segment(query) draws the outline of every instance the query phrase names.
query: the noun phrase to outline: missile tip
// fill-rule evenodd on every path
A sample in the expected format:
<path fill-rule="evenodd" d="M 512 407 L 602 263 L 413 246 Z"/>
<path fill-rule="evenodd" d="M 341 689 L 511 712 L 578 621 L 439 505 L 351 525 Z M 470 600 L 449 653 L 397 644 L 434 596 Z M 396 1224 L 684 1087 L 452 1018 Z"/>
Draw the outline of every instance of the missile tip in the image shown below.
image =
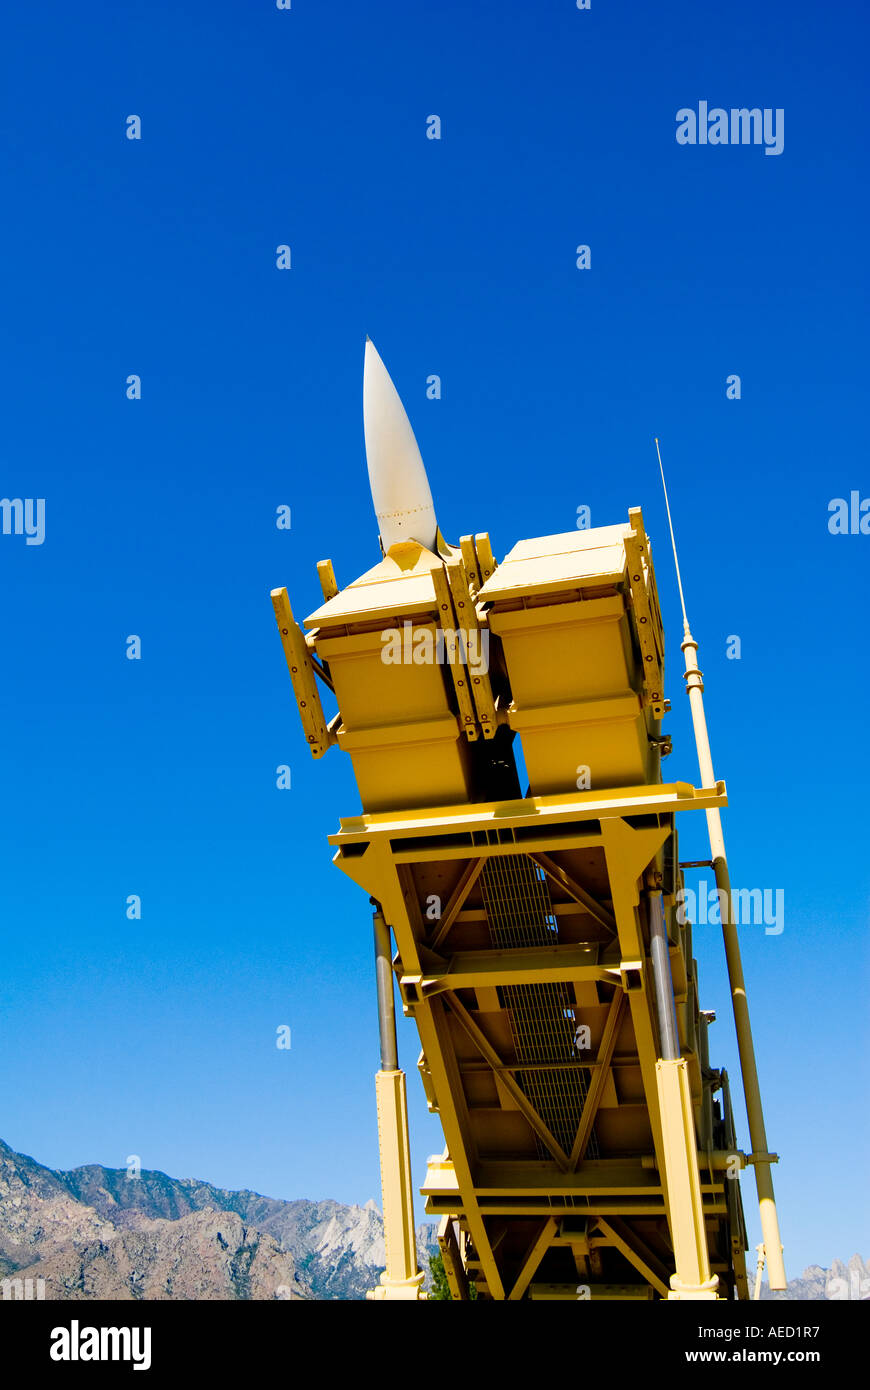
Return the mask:
<path fill-rule="evenodd" d="M 363 381 L 363 417 L 366 453 L 373 500 L 384 552 L 397 542 L 411 539 L 431 550 L 436 546 L 437 522 L 430 488 L 421 456 L 409 419 L 393 382 L 371 339 L 367 335 Z"/>

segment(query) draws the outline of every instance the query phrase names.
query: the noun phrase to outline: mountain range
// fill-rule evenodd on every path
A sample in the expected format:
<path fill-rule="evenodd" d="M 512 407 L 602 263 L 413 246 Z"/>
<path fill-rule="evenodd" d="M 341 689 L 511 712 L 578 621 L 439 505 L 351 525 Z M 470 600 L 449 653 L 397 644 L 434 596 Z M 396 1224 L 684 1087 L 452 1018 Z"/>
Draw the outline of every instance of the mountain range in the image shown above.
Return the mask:
<path fill-rule="evenodd" d="M 333 1201 L 277 1200 L 249 1191 L 230 1191 L 193 1179 L 174 1179 L 161 1172 L 144 1170 L 135 1179 L 122 1170 L 89 1165 L 62 1172 L 50 1169 L 0 1143 L 0 1279 L 32 1280 L 30 1287 L 46 1299 L 360 1299 L 377 1283 L 385 1263 L 382 1215 L 372 1199 L 363 1207 Z M 418 1232 L 420 1267 L 428 1273 L 428 1253 L 437 1247 L 433 1226 L 423 1225 Z M 12 1285 L 0 1293 L 12 1298 L 18 1290 Z"/>
<path fill-rule="evenodd" d="M 855 1253 L 846 1264 L 836 1258 L 828 1269 L 816 1265 L 806 1268 L 801 1277 L 790 1280 L 786 1291 L 771 1292 L 767 1284 L 762 1280 L 761 1300 L 830 1300 L 837 1301 L 870 1299 L 870 1264 Z"/>
<path fill-rule="evenodd" d="M 0 1142 L 0 1298 L 28 1296 L 59 1300 L 117 1299 L 240 1300 L 357 1300 L 377 1284 L 385 1263 L 382 1215 L 372 1199 L 362 1207 L 329 1200 L 277 1200 L 248 1190 L 230 1191 L 196 1179 L 174 1179 L 161 1172 L 144 1170 L 134 1179 L 124 1170 L 90 1164 L 67 1171 L 54 1171 Z M 836 1259 L 828 1270 L 811 1265 L 781 1293 L 772 1293 L 763 1281 L 761 1299 L 865 1299 L 870 1297 L 870 1264 L 856 1254 L 846 1264 Z M 434 1225 L 424 1224 L 417 1230 L 418 1258 L 430 1284 L 428 1255 L 437 1249 Z"/>

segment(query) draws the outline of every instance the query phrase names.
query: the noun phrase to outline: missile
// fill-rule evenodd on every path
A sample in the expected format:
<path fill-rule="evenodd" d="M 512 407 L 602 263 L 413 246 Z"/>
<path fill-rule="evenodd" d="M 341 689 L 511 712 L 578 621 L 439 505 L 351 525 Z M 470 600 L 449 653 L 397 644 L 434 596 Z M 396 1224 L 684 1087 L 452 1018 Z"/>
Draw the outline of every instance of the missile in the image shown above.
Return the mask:
<path fill-rule="evenodd" d="M 438 530 L 433 500 L 423 461 L 409 420 L 398 393 L 371 339 L 367 337 L 365 349 L 363 395 L 364 434 L 370 487 L 384 554 L 397 542 L 413 540 L 432 551 L 436 551 Z"/>

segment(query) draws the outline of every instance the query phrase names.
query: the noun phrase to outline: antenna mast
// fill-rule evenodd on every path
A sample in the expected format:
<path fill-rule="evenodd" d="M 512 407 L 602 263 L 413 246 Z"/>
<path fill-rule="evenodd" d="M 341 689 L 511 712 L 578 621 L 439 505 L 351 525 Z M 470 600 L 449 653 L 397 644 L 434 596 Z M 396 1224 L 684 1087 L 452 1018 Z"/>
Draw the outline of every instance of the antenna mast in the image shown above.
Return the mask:
<path fill-rule="evenodd" d="M 755 1170 L 762 1234 L 771 1290 L 785 1290 L 787 1285 L 771 1169 L 778 1156 L 769 1152 L 737 929 L 719 807 L 706 810 L 712 864 L 720 897 L 723 937 L 752 1150 L 749 1160 Z M 702 787 L 713 788 L 716 784 L 703 700 L 704 683 L 697 659 L 698 644 L 692 636 L 688 620 L 667 489 L 658 438 L 655 443 L 660 468 L 684 623 L 684 639 L 681 646 L 686 662 L 684 677 L 689 698 Z"/>

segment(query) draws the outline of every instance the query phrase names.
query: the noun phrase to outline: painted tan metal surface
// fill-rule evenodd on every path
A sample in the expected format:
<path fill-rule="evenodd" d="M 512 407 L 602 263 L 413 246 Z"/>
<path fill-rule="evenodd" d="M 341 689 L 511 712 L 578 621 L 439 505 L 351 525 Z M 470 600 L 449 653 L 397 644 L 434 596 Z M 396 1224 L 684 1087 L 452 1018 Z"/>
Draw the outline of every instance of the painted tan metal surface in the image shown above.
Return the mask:
<path fill-rule="evenodd" d="M 405 1074 L 397 1069 L 392 1071 L 379 1070 L 376 1075 L 376 1093 L 383 1204 L 386 1269 L 377 1288 L 367 1296 L 375 1300 L 418 1300 L 422 1295 L 423 1273 L 418 1270 L 415 1236 Z"/>
<path fill-rule="evenodd" d="M 709 1064 L 709 1015 L 701 1012 L 690 925 L 679 922 L 678 812 L 718 814 L 727 801 L 723 782 L 662 782 L 664 640 L 649 543 L 639 508 L 626 524 L 520 542 L 498 566 L 485 533 L 433 552 L 413 542 L 395 546 L 371 572 L 332 596 L 306 620 L 310 644 L 338 702 L 333 739 L 350 754 L 362 805 L 331 837 L 336 865 L 378 903 L 395 943 L 393 967 L 405 1015 L 417 1026 L 422 1050 L 418 1068 L 429 1108 L 440 1116 L 446 1147 L 430 1164 L 422 1191 L 428 1216 L 440 1218 L 439 1242 L 452 1297 L 525 1300 L 746 1297 L 745 1235 L 738 1176 L 746 1158 L 738 1150 L 726 1076 Z M 389 1234 L 390 1296 L 416 1296 L 412 1207 L 403 1177 L 408 1160 L 396 1074 L 377 1083 L 382 1167 L 400 1217 Z M 649 900 L 661 893 L 680 1056 L 663 1062 L 650 950 Z M 524 796 L 513 753 L 518 738 L 531 785 Z M 437 639 L 451 631 L 462 639 L 455 645 Z"/>

